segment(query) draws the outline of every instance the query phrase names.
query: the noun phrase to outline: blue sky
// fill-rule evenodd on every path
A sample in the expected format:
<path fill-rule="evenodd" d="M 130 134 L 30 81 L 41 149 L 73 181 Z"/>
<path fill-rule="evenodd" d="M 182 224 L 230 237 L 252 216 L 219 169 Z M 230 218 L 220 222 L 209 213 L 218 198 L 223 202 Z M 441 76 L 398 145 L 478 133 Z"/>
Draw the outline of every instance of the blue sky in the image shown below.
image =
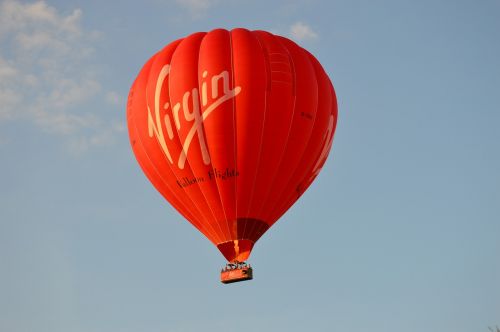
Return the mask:
<path fill-rule="evenodd" d="M 236 329 L 240 331 L 445 332 L 488 331 L 488 327 L 500 326 L 500 65 L 500 1 L 296 1 L 156 0 L 111 2 L 75 1 L 20 2 L 0 1 L 0 330 L 48 332 L 192 332 Z M 295 206 L 258 242 L 250 260 L 255 269 L 254 281 L 222 286 L 217 277 L 224 260 L 220 253 L 161 198 L 143 176 L 129 147 L 125 121 L 125 103 L 129 87 L 144 62 L 166 43 L 197 31 L 208 31 L 216 27 L 262 29 L 290 37 L 316 55 L 332 79 L 339 99 L 339 122 L 331 156 L 316 182 Z"/>

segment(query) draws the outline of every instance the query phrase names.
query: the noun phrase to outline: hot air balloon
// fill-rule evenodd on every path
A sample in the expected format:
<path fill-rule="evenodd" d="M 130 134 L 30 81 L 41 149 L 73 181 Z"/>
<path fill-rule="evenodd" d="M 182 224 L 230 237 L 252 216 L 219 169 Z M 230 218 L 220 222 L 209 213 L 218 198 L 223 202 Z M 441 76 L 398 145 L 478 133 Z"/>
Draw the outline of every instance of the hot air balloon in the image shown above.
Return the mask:
<path fill-rule="evenodd" d="M 127 107 L 127 118 L 130 142 L 137 160 L 148 179 L 164 198 L 211 242 L 217 247 L 229 263 L 220 273 L 224 283 L 252 279 L 252 268 L 245 263 L 258 239 L 284 214 L 312 183 L 322 168 L 331 148 L 337 121 L 337 104 L 334 89 L 321 64 L 306 50 L 289 39 L 263 31 L 254 31 L 238 28 L 230 31 L 222 29 L 195 33 L 170 43 L 149 59 L 140 71 L 130 90 Z"/>

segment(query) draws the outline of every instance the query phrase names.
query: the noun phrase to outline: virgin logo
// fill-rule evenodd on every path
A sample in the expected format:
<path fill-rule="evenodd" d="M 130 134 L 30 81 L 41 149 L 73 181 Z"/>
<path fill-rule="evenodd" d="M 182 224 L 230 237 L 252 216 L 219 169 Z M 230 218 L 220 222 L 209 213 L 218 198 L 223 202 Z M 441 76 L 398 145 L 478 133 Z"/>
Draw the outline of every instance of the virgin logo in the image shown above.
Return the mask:
<path fill-rule="evenodd" d="M 167 110 L 171 107 L 171 112 L 175 126 L 177 131 L 181 129 L 181 117 L 185 120 L 182 125 L 190 126 L 188 133 L 182 145 L 182 150 L 177 161 L 177 165 L 180 169 L 184 168 L 189 148 L 196 134 L 197 135 L 201 150 L 203 161 L 207 166 L 210 162 L 210 158 L 203 129 L 203 123 L 206 118 L 223 103 L 233 98 L 241 92 L 241 87 L 237 86 L 230 90 L 229 83 L 229 75 L 228 71 L 223 71 L 219 74 L 207 79 L 208 72 L 204 71 L 202 75 L 203 78 L 201 86 L 201 102 L 204 109 L 202 114 L 200 104 L 200 97 L 198 88 L 194 88 L 190 91 L 186 91 L 183 95 L 182 102 L 177 102 L 172 106 L 167 102 L 162 109 Z M 167 64 L 161 70 L 157 80 L 154 99 L 154 114 L 148 104 L 148 125 L 149 135 L 151 138 L 155 137 L 169 162 L 173 165 L 174 161 L 168 147 L 167 140 L 172 141 L 175 137 L 171 116 L 167 113 L 162 117 L 160 113 L 160 96 L 163 85 L 170 72 L 171 65 Z M 222 82 L 222 91 L 219 91 L 219 86 Z M 209 89 L 211 98 L 209 99 Z"/>

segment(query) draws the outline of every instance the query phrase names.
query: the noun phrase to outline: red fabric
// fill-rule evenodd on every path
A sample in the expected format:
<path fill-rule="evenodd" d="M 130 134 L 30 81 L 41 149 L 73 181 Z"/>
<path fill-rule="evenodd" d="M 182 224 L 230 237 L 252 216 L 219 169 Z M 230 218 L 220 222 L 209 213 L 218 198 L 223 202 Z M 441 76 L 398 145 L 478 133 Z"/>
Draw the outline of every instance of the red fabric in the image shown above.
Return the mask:
<path fill-rule="evenodd" d="M 154 186 L 180 213 L 217 246 L 229 261 L 247 259 L 256 241 L 306 190 L 320 171 L 330 151 L 337 120 L 337 104 L 333 86 L 319 62 L 308 52 L 290 40 L 262 31 L 250 31 L 243 29 L 226 30 L 218 29 L 207 33 L 196 33 L 168 45 L 154 56 L 144 65 L 130 91 L 127 110 L 127 116 L 131 145 L 141 168 Z"/>

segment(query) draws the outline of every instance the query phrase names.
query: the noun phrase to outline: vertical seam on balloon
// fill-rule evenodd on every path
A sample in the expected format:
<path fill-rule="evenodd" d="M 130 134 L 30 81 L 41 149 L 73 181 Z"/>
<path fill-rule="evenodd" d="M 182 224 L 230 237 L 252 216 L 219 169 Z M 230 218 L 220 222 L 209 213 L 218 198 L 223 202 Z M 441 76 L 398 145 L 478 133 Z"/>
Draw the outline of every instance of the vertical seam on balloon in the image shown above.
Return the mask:
<path fill-rule="evenodd" d="M 201 216 L 207 221 L 209 220 L 206 215 L 203 211 L 187 193 L 186 192 L 186 196 L 198 210 L 199 211 Z M 171 84 L 170 75 L 168 76 L 169 88 L 167 92 L 168 100 L 171 101 L 170 94 L 170 90 Z M 169 60 L 170 63 L 172 59 L 174 54 L 178 47 L 185 39 L 182 39 L 176 47 L 171 56 Z M 172 166 L 172 165 L 167 162 L 167 164 L 169 167 L 177 180 L 179 180 L 175 171 L 173 171 Z M 216 236 L 218 234 L 216 230 L 212 225 L 210 222 L 209 224 Z M 179 139 L 179 133 L 176 126 L 174 126 L 176 129 L 177 135 L 173 135 L 178 139 Z M 194 176 L 194 175 L 188 162 L 187 160 L 187 164 L 192 175 Z M 210 206 L 209 207 L 207 203 L 213 218 L 215 221 L 215 216 L 213 215 L 213 211 L 211 211 Z M 199 187 L 198 190 L 200 190 L 200 192 L 204 197 L 204 195 L 202 191 L 201 191 Z M 221 241 L 220 240 L 219 236 L 217 236 L 218 241 L 217 242 Z M 178 143 L 182 146 L 180 142 Z"/>
<path fill-rule="evenodd" d="M 329 81 L 332 99 L 332 113 L 330 113 L 334 116 L 334 120 L 333 131 L 332 136 L 334 137 L 336 131 L 338 118 L 338 103 L 333 83 L 330 78 L 330 80 Z"/>
<path fill-rule="evenodd" d="M 207 222 L 207 218 L 208 219 L 206 215 L 203 211 L 187 193 L 186 194 L 186 195 L 193 204 L 200 212 L 200 214 L 204 217 Z M 169 75 L 168 78 L 168 89 L 167 93 L 168 97 L 168 100 L 171 101 L 170 95 L 171 79 L 170 81 L 171 75 Z M 171 63 L 173 57 L 176 51 L 179 46 L 185 39 L 183 39 L 175 48 L 175 50 L 173 51 L 169 61 Z M 194 174 L 188 159 L 186 157 L 187 166 L 193 177 L 194 177 Z M 167 163 L 171 170 L 177 180 L 179 180 L 176 173 L 173 170 L 171 165 Z M 217 235 L 217 231 L 216 230 L 210 222 L 209 223 L 210 227 L 215 234 L 216 235 Z M 212 210 L 211 211 L 210 205 L 207 204 L 208 207 L 211 213 L 214 220 L 216 220 Z M 205 202 L 206 202 L 206 198 L 202 191 L 198 186 L 198 189 L 203 197 L 205 198 Z M 179 139 L 179 131 L 175 125 L 176 130 L 177 134 L 177 139 Z M 216 237 L 219 238 L 219 236 Z"/>
<path fill-rule="evenodd" d="M 318 112 L 320 106 L 319 93 L 320 93 L 319 89 L 319 85 L 318 85 L 316 109 L 315 114 L 314 121 L 311 132 L 307 140 L 307 145 L 302 154 L 300 160 L 303 160 L 304 155 L 309 149 L 310 142 L 316 123 Z M 292 191 L 285 200 L 284 200 L 271 211 L 270 215 L 274 216 L 277 213 L 288 205 L 289 200 L 296 194 Z M 310 55 L 307 51 L 306 53 L 306 58 L 309 62 L 313 69 L 313 72 L 316 78 L 317 83 L 318 81 L 318 76 L 316 68 L 311 60 Z M 290 184 L 292 180 L 295 176 L 297 171 L 296 169 L 287 184 L 285 188 L 287 188 Z M 301 182 L 305 176 L 300 176 Z"/>
<path fill-rule="evenodd" d="M 221 192 L 219 188 L 219 184 L 218 183 L 217 178 L 214 179 L 215 187 L 217 190 L 217 194 L 219 198 L 221 209 L 224 215 L 224 219 L 227 227 L 228 232 L 228 236 L 227 240 L 231 240 L 231 233 L 229 224 L 222 200 Z M 215 169 L 212 161 L 210 149 L 210 144 L 207 144 L 207 151 L 209 156 L 210 162 L 210 166 L 215 176 Z M 199 73 L 201 68 L 200 67 L 200 53 L 198 49 L 197 69 L 198 67 L 197 73 Z M 203 120 L 201 128 L 205 137 L 206 137 L 205 125 Z M 214 217 L 222 233 L 222 228 L 219 221 Z M 200 42 L 200 46 L 203 41 L 210 32 L 205 34 Z M 197 75 L 197 85 L 200 89 L 199 75 Z M 202 105 L 201 98 L 201 94 L 198 94 L 199 104 Z"/>
<path fill-rule="evenodd" d="M 224 215 L 224 219 L 228 230 L 228 237 L 224 242 L 231 239 L 231 233 L 230 228 L 223 202 L 222 203 L 222 198 L 218 182 L 216 177 L 214 181 L 217 192 L 218 195 L 221 208 Z M 210 163 L 212 170 L 215 176 L 215 169 L 211 157 L 212 155 L 210 151 L 210 146 L 211 145 L 207 144 L 207 151 L 209 155 Z M 198 61 L 197 65 L 198 69 L 198 74 L 200 71 L 200 52 L 198 52 Z M 205 137 L 206 137 L 204 122 L 203 120 L 202 125 L 202 130 Z M 222 233 L 222 228 L 220 225 L 220 221 L 216 219 L 218 225 Z M 200 87 L 199 78 L 199 76 L 197 76 L 198 84 L 197 82 L 198 87 Z M 203 38 L 200 44 L 201 46 L 201 44 L 208 33 L 203 37 Z M 200 104 L 201 105 L 202 105 L 201 100 L 199 100 Z M 198 97 L 201 98 L 201 96 L 199 93 Z M 219 244 L 222 243 L 221 241 Z"/>
<path fill-rule="evenodd" d="M 263 123 L 262 126 L 260 138 L 259 151 L 257 160 L 256 169 L 258 170 L 260 163 L 263 142 L 265 120 L 267 111 L 267 98 L 268 90 L 270 87 L 270 77 L 267 76 L 271 74 L 267 70 L 268 61 L 268 57 L 263 45 L 255 30 L 250 33 L 250 34 L 258 43 L 263 56 L 265 60 L 265 64 L 264 69 L 266 72 L 266 86 L 264 98 L 264 114 L 262 120 Z M 251 193 L 249 196 L 249 200 L 248 207 L 246 212 L 245 217 L 249 217 L 249 213 L 252 206 L 253 201 L 253 197 L 255 190 L 256 177 L 258 175 L 256 170 L 252 183 L 252 188 Z M 248 223 L 245 223 L 242 233 L 242 238 L 250 238 L 250 236 L 247 236 L 247 227 Z"/>
<path fill-rule="evenodd" d="M 168 184 L 163 177 L 156 167 L 154 163 L 152 162 L 146 149 L 143 148 L 144 152 L 150 163 L 155 172 L 156 172 L 164 184 L 169 188 Z M 191 200 L 192 203 L 195 208 L 199 213 L 201 217 L 204 217 L 204 215 L 194 202 L 190 199 L 189 195 L 186 194 L 186 197 Z M 141 146 L 144 147 L 144 145 L 140 136 L 141 135 L 137 135 L 137 139 L 138 139 Z M 138 133 L 136 120 L 134 119 L 133 123 L 135 131 Z M 150 75 L 151 69 L 150 67 L 150 71 L 149 71 L 145 80 L 148 81 Z M 148 101 L 147 94 L 147 89 L 146 88 L 146 99 L 145 101 L 147 106 Z M 213 234 L 207 231 L 208 234 L 213 235 Z M 170 167 L 167 160 L 166 164 Z M 175 177 L 175 173 L 172 170 L 172 175 L 173 173 Z M 178 201 L 182 202 L 182 199 Z M 177 195 L 173 194 L 177 197 Z M 202 224 L 200 223 L 200 225 L 204 225 Z M 217 235 L 216 233 L 215 231 L 215 235 Z"/>
<path fill-rule="evenodd" d="M 332 131 L 330 136 L 325 136 L 325 145 L 322 146 L 328 145 L 327 150 L 327 155 L 319 169 L 318 173 L 313 177 L 309 184 L 306 188 L 311 184 L 319 173 L 327 159 L 330 150 L 333 142 L 333 136 L 335 132 L 336 126 L 336 117 L 332 113 L 331 109 L 334 104 L 334 93 L 333 86 L 331 82 L 323 68 L 319 68 L 322 70 L 324 76 L 328 78 L 330 94 L 329 93 L 330 99 L 330 110 L 329 114 L 334 117 L 334 122 L 332 126 Z M 320 150 L 319 154 L 312 166 L 310 171 L 314 170 L 314 169 L 318 162 L 321 157 L 323 150 Z M 324 135 L 328 133 L 329 128 L 327 125 Z M 309 52 L 309 58 L 313 57 Z M 336 100 L 335 103 L 336 105 Z"/>
<path fill-rule="evenodd" d="M 279 193 L 279 196 L 286 195 L 288 194 L 285 191 L 288 187 L 293 179 L 297 169 L 305 153 L 308 149 L 309 142 L 313 132 L 314 126 L 316 122 L 317 117 L 316 117 L 319 106 L 318 97 L 319 99 L 319 89 L 316 93 L 316 107 L 314 113 L 314 119 L 309 134 L 306 138 L 306 146 L 302 152 L 301 156 L 297 159 L 298 161 L 296 165 L 294 165 L 294 169 L 291 174 L 289 178 Z M 288 201 L 288 197 L 286 200 L 277 200 L 274 207 L 270 207 L 269 213 L 265 216 L 271 219 L 277 206 L 281 206 L 286 201 Z M 312 63 L 311 63 L 309 55 L 306 53 L 304 57 L 311 67 L 311 71 L 317 84 L 317 77 L 316 72 Z M 289 51 L 288 47 L 283 44 L 284 47 Z M 301 47 L 297 45 L 297 48 L 302 49 Z M 273 223 L 277 220 L 273 220 L 272 223 Z"/>
<path fill-rule="evenodd" d="M 293 197 L 297 194 L 295 191 L 291 191 L 289 195 L 280 204 L 275 206 L 272 211 L 272 215 L 277 215 L 275 214 L 281 215 L 289 209 L 297 199 L 305 193 L 309 187 L 309 186 L 304 186 L 302 192 L 298 194 L 298 197 L 294 199 Z M 316 158 L 307 169 L 302 176 L 299 177 L 299 184 L 303 183 L 308 173 L 310 173 L 316 162 Z M 310 142 L 312 135 L 314 131 L 314 126 L 309 137 L 306 149 L 305 148 L 304 153 L 310 148 Z M 318 100 L 317 107 L 318 109 L 320 104 L 319 97 L 319 90 L 318 93 Z M 296 175 L 294 174 L 290 180 Z M 316 121 L 317 115 L 315 119 L 315 125 Z M 316 69 L 315 72 L 316 75 Z M 317 114 L 317 109 L 316 112 Z"/>
<path fill-rule="evenodd" d="M 238 151 L 237 146 L 237 124 L 236 117 L 237 115 L 235 105 L 235 98 L 233 98 L 232 101 L 233 125 L 233 137 L 234 141 L 233 146 L 234 154 L 234 161 L 235 173 L 238 172 L 237 155 Z M 235 69 L 234 64 L 233 41 L 233 30 L 229 32 L 230 55 L 231 67 L 231 86 L 235 88 Z M 234 182 L 234 202 L 235 220 L 230 221 L 236 226 L 236 238 L 239 238 L 238 229 L 238 208 L 237 183 L 238 183 L 236 175 L 235 175 Z"/>
<path fill-rule="evenodd" d="M 203 211 L 195 202 L 196 201 L 192 200 L 189 194 L 185 193 L 185 196 L 191 201 L 193 205 L 199 212 L 201 216 L 201 217 L 206 219 L 207 217 Z M 172 168 L 171 164 L 167 162 L 169 161 L 166 162 L 172 173 L 175 177 L 177 181 L 181 180 L 178 178 L 176 173 Z M 210 223 L 209 222 L 210 227 L 216 236 L 215 238 L 219 239 L 219 237 L 216 230 L 214 229 Z M 175 52 L 175 51 L 182 41 L 181 41 L 176 47 L 172 53 L 171 58 L 170 56 L 169 62 L 171 62 L 172 57 Z M 146 89 L 146 102 L 147 104 L 149 98 L 147 96 L 148 92 Z M 171 101 L 170 94 L 170 93 L 167 94 L 169 102 Z M 169 76 L 169 90 L 170 88 L 170 74 Z M 192 171 L 190 167 L 191 173 L 194 177 L 194 175 Z M 178 133 L 177 131 L 177 139 L 179 138 Z"/>
<path fill-rule="evenodd" d="M 289 127 L 287 133 L 287 137 L 281 154 L 280 159 L 277 165 L 276 172 L 275 174 L 279 174 L 282 167 L 282 163 L 284 158 L 287 151 L 288 144 L 291 131 L 294 122 L 294 118 L 296 107 L 297 94 L 296 87 L 296 72 L 295 65 L 293 61 L 293 58 L 290 53 L 287 47 L 277 38 L 273 36 L 274 40 L 282 46 L 286 50 L 289 59 L 289 63 L 291 64 L 293 76 L 293 103 L 292 114 L 290 118 L 290 122 Z M 274 176 L 271 183 L 270 188 L 268 191 L 266 198 L 267 199 L 271 193 L 276 177 Z M 259 214 L 262 214 L 263 210 L 265 207 L 265 202 L 261 207 Z"/>
<path fill-rule="evenodd" d="M 220 227 L 220 226 L 214 213 L 211 206 L 208 203 L 207 199 L 204 193 L 201 189 L 199 185 L 198 184 L 198 189 L 205 200 L 205 202 L 211 213 L 216 225 Z M 187 165 L 187 167 L 193 176 L 194 178 L 194 173 L 190 164 L 189 158 L 189 154 L 187 152 L 186 154 L 186 161 L 185 168 Z M 171 94 L 170 90 L 172 85 L 171 79 L 171 75 L 168 76 L 169 83 L 168 96 L 169 100 L 171 100 Z M 179 129 L 175 126 L 177 134 L 177 138 L 179 138 Z M 220 229 L 222 237 L 224 234 L 224 232 Z M 175 52 L 175 50 L 172 54 L 172 59 Z M 187 39 L 184 39 L 178 46 L 183 42 Z M 208 223 L 212 226 L 210 222 Z M 201 40 L 200 43 L 201 45 Z M 198 75 L 197 78 L 198 80 Z M 215 232 L 215 227 L 214 230 Z"/>
<path fill-rule="evenodd" d="M 262 147 L 264 143 L 263 140 L 264 135 L 266 118 L 267 114 L 267 99 L 270 88 L 271 90 L 270 77 L 271 74 L 267 67 L 269 63 L 268 55 L 262 41 L 256 31 L 252 31 L 252 36 L 256 39 L 260 46 L 266 64 L 264 68 L 266 72 L 266 78 L 267 78 L 265 94 L 264 99 L 264 110 L 263 121 L 260 140 L 259 150 L 256 167 L 257 171 L 255 172 L 254 179 L 252 183 L 252 190 L 250 196 L 250 201 L 248 205 L 248 209 L 245 217 L 249 217 L 250 209 L 251 211 L 255 190 L 256 178 L 258 175 L 258 170 L 260 166 L 261 161 Z M 244 238 L 250 238 L 246 235 L 247 229 L 247 222 L 244 228 L 243 233 Z M 249 232 L 249 236 L 254 228 L 251 226 Z M 252 218 L 256 218 L 256 214 L 255 216 L 250 216 Z"/>
<path fill-rule="evenodd" d="M 152 161 L 144 146 L 142 138 L 138 134 L 137 124 L 135 120 L 135 116 L 132 114 L 130 114 L 128 121 L 132 123 L 133 128 L 135 131 L 137 138 L 135 139 L 139 141 L 141 149 L 144 153 L 147 158 L 147 159 L 155 172 L 162 181 L 163 183 L 175 197 L 175 198 L 179 200 L 179 201 L 190 214 L 194 216 L 193 212 L 189 211 L 191 210 L 185 206 L 175 193 L 176 192 L 172 190 L 171 191 L 170 186 L 160 174 L 160 173 Z M 147 82 L 149 80 L 150 72 L 151 74 L 152 65 L 151 65 L 144 80 Z M 146 99 L 145 101 L 147 105 L 147 89 L 146 91 Z M 139 165 L 140 164 L 140 160 L 138 160 Z M 154 58 L 152 61 L 154 62 Z"/>
<path fill-rule="evenodd" d="M 193 204 L 193 205 L 199 213 L 201 217 L 202 217 L 206 218 L 205 214 L 202 211 L 194 202 L 190 197 L 190 196 L 186 194 L 186 196 Z M 171 165 L 167 162 L 167 165 L 170 169 L 173 175 L 175 176 L 176 180 L 180 180 L 179 179 L 176 174 L 172 169 Z M 146 88 L 146 105 L 148 105 L 148 91 Z M 148 72 L 148 77 L 147 75 L 146 81 L 150 81 L 149 80 L 150 73 L 152 68 L 150 68 L 150 72 Z M 175 53 L 175 50 L 178 46 L 182 40 L 175 46 L 174 52 L 173 50 L 172 54 Z M 156 54 L 158 55 L 161 51 Z M 170 95 L 169 97 L 169 102 L 170 100 Z M 161 177 L 164 182 L 163 177 Z M 153 60 L 153 64 L 155 60 Z M 154 166 L 153 162 L 152 165 Z M 149 154 L 148 157 L 149 159 Z"/>
<path fill-rule="evenodd" d="M 336 124 L 337 118 L 334 114 L 331 108 L 330 113 L 330 118 L 334 118 L 329 136 L 325 136 L 325 142 L 322 149 L 315 163 L 313 163 L 312 171 L 317 170 L 309 182 L 308 187 L 320 173 L 326 162 L 333 144 L 334 135 L 336 130 Z M 330 81 L 329 87 L 330 89 L 330 96 L 332 96 L 331 101 L 331 106 L 336 105 L 336 100 L 334 104 L 334 97 L 333 99 L 334 93 L 333 86 Z M 330 128 L 329 125 L 326 130 L 325 135 L 328 135 Z M 324 150 L 327 155 L 323 155 Z M 323 160 L 320 159 L 324 156 Z M 335 109 L 337 108 L 332 108 Z"/>

